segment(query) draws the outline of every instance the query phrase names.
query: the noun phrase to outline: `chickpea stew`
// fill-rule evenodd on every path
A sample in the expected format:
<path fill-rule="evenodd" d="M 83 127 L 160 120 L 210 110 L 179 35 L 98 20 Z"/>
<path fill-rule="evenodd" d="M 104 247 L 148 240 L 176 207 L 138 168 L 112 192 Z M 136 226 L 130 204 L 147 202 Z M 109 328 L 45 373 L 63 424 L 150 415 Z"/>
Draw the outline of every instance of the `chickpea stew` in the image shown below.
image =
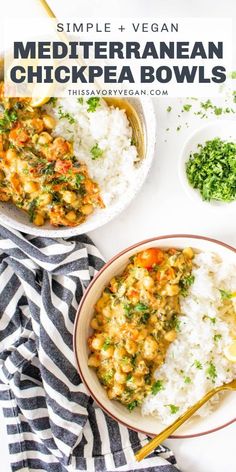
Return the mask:
<path fill-rule="evenodd" d="M 42 107 L 32 108 L 30 104 L 31 99 L 23 98 L 4 98 L 3 83 L 0 83 L 0 200 L 4 202 L 10 201 L 19 208 L 27 212 L 31 222 L 38 226 L 42 225 L 47 221 L 55 226 L 77 226 L 86 220 L 96 207 L 104 208 L 104 204 L 100 195 L 99 187 L 89 176 L 87 166 L 74 157 L 73 150 L 73 143 L 60 136 L 55 137 L 53 133 L 56 123 L 55 118 L 46 113 Z"/>
<path fill-rule="evenodd" d="M 108 398 L 118 400 L 130 410 L 139 405 L 149 393 L 157 391 L 163 387 L 155 378 L 154 371 L 164 363 L 167 350 L 171 342 L 175 340 L 178 332 L 178 317 L 180 313 L 179 295 L 187 296 L 189 286 L 195 281 L 192 273 L 194 253 L 190 247 L 180 250 L 172 248 L 165 250 L 150 248 L 133 256 L 123 273 L 113 278 L 105 289 L 96 304 L 94 315 L 91 321 L 91 327 L 94 331 L 88 340 L 88 346 L 90 350 L 88 365 L 96 370 L 97 375 L 107 392 Z"/>

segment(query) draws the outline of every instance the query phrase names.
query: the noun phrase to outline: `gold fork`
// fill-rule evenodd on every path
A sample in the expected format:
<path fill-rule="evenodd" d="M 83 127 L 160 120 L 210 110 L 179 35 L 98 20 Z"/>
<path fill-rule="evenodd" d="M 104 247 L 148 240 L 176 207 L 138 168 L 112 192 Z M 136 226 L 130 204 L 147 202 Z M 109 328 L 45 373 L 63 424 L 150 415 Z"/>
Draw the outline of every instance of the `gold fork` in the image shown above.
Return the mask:
<path fill-rule="evenodd" d="M 208 392 L 205 396 L 178 418 L 176 421 L 166 428 L 159 434 L 143 447 L 135 454 L 136 461 L 140 461 L 148 455 L 162 442 L 166 439 L 177 429 L 184 423 L 203 405 L 211 398 L 216 394 L 222 391 L 229 390 L 236 390 L 236 379 L 231 382 L 215 388 Z"/>

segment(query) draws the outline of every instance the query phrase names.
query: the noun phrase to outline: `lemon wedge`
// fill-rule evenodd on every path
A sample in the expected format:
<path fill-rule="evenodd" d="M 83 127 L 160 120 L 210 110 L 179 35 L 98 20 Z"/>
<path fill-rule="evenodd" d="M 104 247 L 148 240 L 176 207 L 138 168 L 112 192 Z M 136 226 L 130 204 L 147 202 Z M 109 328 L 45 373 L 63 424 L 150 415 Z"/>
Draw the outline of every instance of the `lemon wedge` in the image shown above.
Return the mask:
<path fill-rule="evenodd" d="M 30 106 L 32 106 L 34 108 L 42 106 L 47 103 L 50 99 L 50 97 L 32 97 L 30 104 Z"/>
<path fill-rule="evenodd" d="M 236 362 L 236 340 L 233 341 L 233 342 L 224 349 L 224 353 L 227 359 L 233 362 Z"/>

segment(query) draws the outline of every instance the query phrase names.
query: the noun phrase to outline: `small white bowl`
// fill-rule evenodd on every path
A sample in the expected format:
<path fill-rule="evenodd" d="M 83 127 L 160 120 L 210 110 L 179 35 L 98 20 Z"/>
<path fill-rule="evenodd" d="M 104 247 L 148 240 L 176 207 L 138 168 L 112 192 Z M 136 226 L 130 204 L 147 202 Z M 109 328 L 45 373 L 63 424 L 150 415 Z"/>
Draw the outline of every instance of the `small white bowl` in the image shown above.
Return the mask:
<path fill-rule="evenodd" d="M 229 141 L 236 142 L 236 120 L 216 120 L 218 121 L 213 121 L 195 131 L 185 143 L 182 151 L 179 163 L 179 177 L 185 191 L 194 202 L 201 205 L 205 208 L 212 208 L 217 210 L 236 209 L 236 201 L 226 203 L 228 202 L 204 201 L 198 189 L 191 187 L 186 174 L 186 163 L 189 159 L 191 154 L 199 151 L 198 144 L 204 145 L 206 141 L 208 141 L 218 137 L 225 141 Z"/>
<path fill-rule="evenodd" d="M 163 430 L 165 426 L 157 418 L 150 416 L 142 416 L 139 407 L 130 413 L 126 407 L 118 402 L 108 398 L 105 390 L 100 383 L 94 370 L 88 367 L 88 357 L 89 353 L 87 344 L 87 340 L 91 333 L 90 322 L 94 312 L 94 305 L 101 295 L 103 290 L 114 276 L 120 274 L 129 262 L 129 258 L 134 254 L 149 247 L 155 247 L 166 248 L 170 247 L 183 248 L 189 246 L 200 251 L 208 251 L 217 253 L 223 260 L 228 261 L 236 260 L 236 249 L 216 240 L 199 236 L 187 235 L 170 235 L 153 238 L 139 243 L 125 250 L 117 255 L 104 266 L 90 284 L 81 301 L 75 322 L 74 335 L 74 350 L 80 375 L 91 395 L 102 409 L 113 418 L 129 428 L 151 436 L 154 436 Z M 202 418 L 198 416 L 194 417 L 182 426 L 173 437 L 178 438 L 189 437 L 193 437 L 210 433 L 220 429 L 236 421 L 236 396 L 234 392 L 224 394 L 213 412 L 206 417 Z"/>

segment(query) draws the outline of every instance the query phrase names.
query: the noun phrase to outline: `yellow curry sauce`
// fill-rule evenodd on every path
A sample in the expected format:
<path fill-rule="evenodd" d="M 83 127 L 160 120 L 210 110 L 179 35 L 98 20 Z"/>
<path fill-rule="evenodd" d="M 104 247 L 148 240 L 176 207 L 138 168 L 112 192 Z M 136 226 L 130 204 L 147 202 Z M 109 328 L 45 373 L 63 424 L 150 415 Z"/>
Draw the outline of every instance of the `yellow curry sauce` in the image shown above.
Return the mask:
<path fill-rule="evenodd" d="M 130 262 L 122 274 L 113 278 L 103 292 L 95 307 L 95 312 L 90 325 L 94 330 L 93 334 L 88 340 L 88 345 L 91 352 L 88 362 L 89 366 L 95 368 L 99 379 L 104 386 L 110 399 L 115 399 L 127 406 L 129 410 L 142 403 L 145 396 L 162 388 L 155 379 L 154 372 L 164 361 L 169 344 L 176 339 L 178 328 L 178 318 L 180 314 L 179 295 L 186 295 L 189 287 L 195 278 L 191 275 L 194 255 L 192 248 L 162 250 L 155 248 L 150 248 L 139 253 L 131 258 Z"/>
<path fill-rule="evenodd" d="M 30 106 L 30 99 L 14 98 L 4 98 L 3 85 L 1 82 L 0 87 L 0 201 L 10 201 L 29 214 L 30 221 L 39 226 L 44 224 L 47 220 L 54 226 L 76 226 L 83 222 L 89 214 L 93 212 L 96 207 L 104 207 L 97 184 L 89 177 L 86 165 L 81 163 L 74 157 L 72 143 L 60 136 L 54 137 L 53 133 L 56 123 L 55 119 L 49 115 L 40 107 L 35 109 Z"/>

